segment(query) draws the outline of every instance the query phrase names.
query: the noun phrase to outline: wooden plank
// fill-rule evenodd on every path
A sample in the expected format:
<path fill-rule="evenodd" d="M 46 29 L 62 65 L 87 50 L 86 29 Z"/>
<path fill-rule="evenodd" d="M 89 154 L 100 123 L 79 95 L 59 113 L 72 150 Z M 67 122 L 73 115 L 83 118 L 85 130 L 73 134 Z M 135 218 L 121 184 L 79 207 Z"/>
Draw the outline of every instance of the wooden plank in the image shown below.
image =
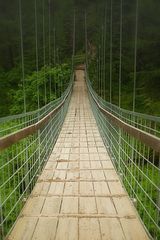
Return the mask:
<path fill-rule="evenodd" d="M 72 154 L 72 152 L 69 156 L 69 160 L 76 161 L 80 160 L 79 159 L 79 154 Z"/>
<path fill-rule="evenodd" d="M 96 202 L 94 197 L 80 197 L 80 201 L 79 205 L 80 209 L 79 212 L 81 214 L 93 214 L 97 213 Z"/>
<path fill-rule="evenodd" d="M 100 221 L 100 225 L 102 236 L 102 240 L 124 240 L 126 239 L 123 232 L 122 228 L 118 219 L 114 218 L 115 219 L 111 218 L 106 219 L 108 218 L 103 219 L 103 218 L 98 221 Z M 133 240 L 138 240 L 138 238 L 136 238 Z M 141 240 L 140 238 L 139 240 Z"/>
<path fill-rule="evenodd" d="M 48 161 L 49 164 L 50 162 L 53 163 L 58 163 L 56 161 L 60 158 L 60 154 L 57 152 L 58 153 L 53 153 L 53 151 Z"/>
<path fill-rule="evenodd" d="M 56 168 L 57 164 L 57 162 L 49 162 L 51 161 L 47 162 L 46 167 L 45 165 L 45 170 L 54 170 Z"/>
<path fill-rule="evenodd" d="M 89 161 L 89 157 L 90 159 L 89 154 L 82 154 L 81 152 L 80 157 L 80 161 Z"/>
<path fill-rule="evenodd" d="M 47 216 L 53 216 L 54 214 L 58 214 L 60 211 L 61 201 L 62 201 L 61 197 L 50 197 L 46 198 L 42 211 L 42 215 Z"/>
<path fill-rule="evenodd" d="M 78 182 L 66 182 L 64 190 L 64 195 L 77 195 L 78 193 Z"/>
<path fill-rule="evenodd" d="M 45 201 L 45 197 L 42 197 L 41 196 L 37 197 L 29 198 L 23 210 L 22 211 L 22 215 L 33 216 L 39 215 L 40 214 L 43 207 Z"/>
<path fill-rule="evenodd" d="M 103 170 L 92 170 L 91 173 L 92 171 L 92 175 L 94 180 L 105 180 L 105 176 L 104 175 Z"/>
<path fill-rule="evenodd" d="M 45 240 L 54 239 L 55 237 L 57 225 L 57 220 L 58 222 L 57 218 L 49 218 L 51 217 L 45 218 L 41 217 L 38 222 L 33 235 L 32 240 Z M 28 240 L 30 239 L 32 238 L 28 238 Z"/>
<path fill-rule="evenodd" d="M 62 182 L 52 182 L 50 185 L 50 190 L 49 188 L 48 196 L 61 195 L 63 194 L 64 187 L 64 183 Z"/>
<path fill-rule="evenodd" d="M 101 237 L 99 225 L 98 219 L 92 218 L 81 218 L 83 219 L 79 219 L 79 240 L 97 240 L 101 239 Z"/>
<path fill-rule="evenodd" d="M 75 214 L 77 213 L 78 215 L 78 197 L 63 197 L 61 211 L 62 215 L 64 212 L 65 214 L 69 213 L 71 214 Z"/>
<path fill-rule="evenodd" d="M 104 170 L 104 175 L 105 173 L 106 180 L 119 180 L 118 176 L 115 170 Z"/>
<path fill-rule="evenodd" d="M 102 165 L 104 169 L 114 169 L 114 167 L 111 161 L 101 161 Z"/>
<path fill-rule="evenodd" d="M 102 197 L 98 197 L 96 198 L 98 213 L 100 214 L 113 215 L 111 214 L 115 215 L 116 214 L 116 210 L 112 201 L 111 198 Z"/>
<path fill-rule="evenodd" d="M 102 161 L 111 161 L 109 156 L 107 152 L 105 153 L 99 153 L 99 159 Z"/>
<path fill-rule="evenodd" d="M 59 220 L 57 232 L 55 239 L 56 240 L 78 240 L 78 219 L 74 218 L 60 218 Z"/>
<path fill-rule="evenodd" d="M 66 162 L 59 162 L 57 166 L 57 169 L 62 169 L 60 170 L 67 169 L 68 165 L 68 163 Z"/>
<path fill-rule="evenodd" d="M 101 159 L 98 153 L 93 153 L 95 154 L 91 153 L 90 152 L 89 157 L 91 161 L 97 160 L 95 161 L 99 160 L 103 160 L 103 159 Z M 107 159 L 104 159 L 104 161 L 105 160 Z"/>
<path fill-rule="evenodd" d="M 125 191 L 120 182 L 108 182 L 109 187 L 111 194 L 125 194 Z"/>
<path fill-rule="evenodd" d="M 53 178 L 55 180 L 64 180 L 66 177 L 66 172 L 68 171 L 64 170 L 55 170 Z"/>
<path fill-rule="evenodd" d="M 32 195 L 34 196 L 47 195 L 48 191 L 49 191 L 50 183 L 46 182 L 38 182 L 35 186 L 31 194 Z"/>
<path fill-rule="evenodd" d="M 123 215 L 135 215 L 135 211 L 132 205 L 130 199 L 129 201 L 128 197 L 121 197 L 117 198 L 113 198 L 113 201 L 115 205 L 116 211 L 117 209 L 118 214 Z"/>
<path fill-rule="evenodd" d="M 79 169 L 79 165 L 78 162 L 69 162 L 69 164 L 68 169 L 73 170 Z"/>
<path fill-rule="evenodd" d="M 125 235 L 126 239 L 129 240 L 133 240 L 137 239 L 138 240 L 138 239 L 143 240 L 148 240 L 149 238 L 146 233 L 143 226 L 141 225 L 140 220 L 136 219 L 121 219 L 120 221 L 122 225 Z"/>
<path fill-rule="evenodd" d="M 90 162 L 88 161 L 80 161 L 80 169 L 89 169 L 90 167 Z"/>
<path fill-rule="evenodd" d="M 79 171 L 68 171 L 67 174 L 67 178 L 65 179 L 70 180 L 75 180 L 79 179 Z"/>
<path fill-rule="evenodd" d="M 22 217 L 24 218 L 19 218 L 16 224 L 11 233 L 7 239 L 10 240 L 27 240 L 32 239 L 32 236 L 38 220 L 38 218 L 34 217 Z"/>
<path fill-rule="evenodd" d="M 93 183 L 94 187 L 94 189 L 95 195 L 99 195 L 110 194 L 109 189 L 107 183 L 102 181 L 103 182 L 95 182 Z"/>
<path fill-rule="evenodd" d="M 90 170 L 86 170 L 86 171 L 81 170 L 80 173 L 80 180 L 91 180 L 92 178 L 91 171 Z"/>
<path fill-rule="evenodd" d="M 93 185 L 92 182 L 80 182 L 80 194 L 85 195 L 93 195 L 94 193 Z"/>
<path fill-rule="evenodd" d="M 48 180 L 49 181 L 53 179 L 54 171 L 52 170 L 46 170 L 44 169 L 40 177 L 39 178 L 40 181 L 44 181 L 43 180 L 47 181 Z"/>
<path fill-rule="evenodd" d="M 102 167 L 101 162 L 99 161 L 91 161 L 91 168 L 94 169 L 101 169 Z"/>

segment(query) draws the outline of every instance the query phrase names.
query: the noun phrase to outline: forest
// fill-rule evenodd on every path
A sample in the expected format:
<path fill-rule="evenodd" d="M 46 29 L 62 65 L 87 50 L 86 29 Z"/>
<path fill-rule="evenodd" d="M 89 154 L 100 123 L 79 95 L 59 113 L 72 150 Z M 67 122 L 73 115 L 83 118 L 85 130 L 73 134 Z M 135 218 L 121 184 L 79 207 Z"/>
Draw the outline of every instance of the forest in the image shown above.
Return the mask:
<path fill-rule="evenodd" d="M 112 32 L 110 31 L 111 21 L 110 13 L 111 5 L 110 1 L 86 1 L 61 0 L 49 1 L 37 1 L 37 9 L 35 18 L 35 7 L 32 0 L 21 0 L 22 18 L 20 20 L 19 5 L 18 1 L 13 0 L 11 5 L 9 0 L 0 2 L 0 37 L 0 87 L 1 91 L 0 112 L 0 117 L 21 113 L 24 111 L 23 102 L 23 81 L 25 79 L 26 111 L 31 111 L 37 109 L 37 97 L 36 84 L 38 84 L 39 89 L 40 107 L 59 96 L 61 89 L 60 79 L 65 82 L 69 75 L 72 53 L 72 48 L 74 11 L 76 20 L 76 55 L 84 55 L 85 51 L 85 12 L 87 20 L 87 43 L 90 62 L 90 78 L 94 83 L 97 76 L 97 58 L 102 51 L 105 51 L 105 63 L 100 67 L 104 68 L 105 76 L 99 76 L 105 83 L 105 92 L 106 100 L 109 101 L 109 91 L 110 87 L 109 79 L 112 71 L 112 103 L 118 105 L 119 58 L 120 16 L 120 1 L 113 0 Z M 137 48 L 136 83 L 136 98 L 135 111 L 149 114 L 159 116 L 160 112 L 160 97 L 159 93 L 160 87 L 160 60 L 159 56 L 160 48 L 160 33 L 159 29 L 160 21 L 160 2 L 156 0 L 144 0 L 139 3 L 138 19 Z M 134 67 L 134 57 L 136 6 L 136 1 L 123 0 L 122 50 L 122 102 L 121 107 L 132 111 Z M 113 41 L 112 46 L 112 69 L 110 69 L 110 44 L 111 32 Z M 49 80 L 52 76 L 52 93 L 49 94 Z M 101 39 L 104 34 L 106 35 L 105 48 Z M 36 73 L 38 67 L 39 81 L 40 82 L 36 82 Z M 44 69 L 48 64 L 52 69 Z M 23 47 L 21 43 L 23 37 Z M 44 91 L 44 85 L 46 93 L 46 97 Z M 99 89 L 96 85 L 94 89 Z M 36 34 L 38 40 L 36 43 Z"/>

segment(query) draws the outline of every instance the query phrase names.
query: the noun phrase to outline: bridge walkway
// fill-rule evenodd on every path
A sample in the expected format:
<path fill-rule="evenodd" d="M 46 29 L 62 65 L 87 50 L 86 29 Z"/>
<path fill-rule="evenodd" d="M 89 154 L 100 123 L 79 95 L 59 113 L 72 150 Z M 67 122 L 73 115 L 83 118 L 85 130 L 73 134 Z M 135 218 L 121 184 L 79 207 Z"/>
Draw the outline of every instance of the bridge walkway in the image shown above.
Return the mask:
<path fill-rule="evenodd" d="M 83 71 L 77 71 L 77 80 L 75 84 L 68 112 L 63 127 L 53 151 L 31 195 L 27 201 L 13 229 L 8 238 L 10 240 L 34 240 L 32 239 L 45 240 L 51 239 L 60 240 L 105 240 L 109 239 L 116 240 L 127 239 L 140 240 L 149 239 L 135 209 L 122 185 L 105 148 L 97 127 L 90 105 L 85 84 Z"/>

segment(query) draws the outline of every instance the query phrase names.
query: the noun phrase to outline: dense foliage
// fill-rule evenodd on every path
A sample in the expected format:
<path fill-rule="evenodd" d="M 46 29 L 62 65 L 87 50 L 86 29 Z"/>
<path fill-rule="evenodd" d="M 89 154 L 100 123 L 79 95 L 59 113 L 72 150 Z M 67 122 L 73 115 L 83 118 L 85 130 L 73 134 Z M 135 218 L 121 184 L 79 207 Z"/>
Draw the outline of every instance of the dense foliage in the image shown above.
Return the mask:
<path fill-rule="evenodd" d="M 138 24 L 136 68 L 136 96 L 135 109 L 136 111 L 154 115 L 160 115 L 159 108 L 160 110 L 160 97 L 159 93 L 160 87 L 160 64 L 159 60 L 160 36 L 159 28 L 160 24 L 160 20 L 158 17 L 160 10 L 160 2 L 156 1 L 146 0 L 144 1 L 140 1 L 138 9 Z M 89 54 L 90 64 L 90 77 L 97 92 L 102 95 L 106 95 L 106 100 L 110 102 L 110 78 L 112 75 L 112 103 L 118 105 L 119 103 L 119 75 L 120 53 L 120 1 L 113 1 L 113 8 L 112 23 L 111 20 L 111 1 L 108 1 L 106 13 L 103 9 L 102 12 L 102 16 L 98 22 L 99 23 L 94 22 L 94 32 L 88 25 L 88 36 Z M 133 106 L 134 69 L 135 55 L 135 43 L 136 21 L 136 1 L 130 1 L 124 0 L 122 8 L 122 66 L 121 79 L 122 83 L 121 96 L 121 107 L 132 110 Z M 96 78 L 105 83 L 105 90 L 103 86 L 103 92 L 99 92 L 99 83 Z M 105 48 L 104 45 L 104 36 L 106 33 Z M 101 72 L 97 74 L 97 68 Z M 105 65 L 104 63 L 103 54 L 105 57 Z M 104 77 L 103 69 L 106 72 Z M 111 45 L 111 36 L 112 38 L 112 48 Z M 109 67 L 112 62 L 112 68 Z M 112 60 L 111 57 L 111 50 L 112 52 Z M 98 36 L 94 33 L 98 33 Z M 111 22 L 112 24 L 112 30 L 111 27 Z"/>

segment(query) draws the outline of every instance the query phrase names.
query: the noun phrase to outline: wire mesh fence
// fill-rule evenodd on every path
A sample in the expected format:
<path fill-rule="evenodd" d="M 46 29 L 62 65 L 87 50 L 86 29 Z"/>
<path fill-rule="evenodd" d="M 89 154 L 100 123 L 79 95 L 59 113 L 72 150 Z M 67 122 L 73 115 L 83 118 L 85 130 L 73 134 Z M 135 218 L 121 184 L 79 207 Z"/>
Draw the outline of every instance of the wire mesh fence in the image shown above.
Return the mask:
<path fill-rule="evenodd" d="M 61 104 L 64 99 L 66 99 L 64 104 L 62 106 L 54 115 L 43 127 L 33 134 L 14 144 L 4 150 L 1 151 L 0 158 L 0 239 L 5 239 L 5 237 L 15 222 L 17 217 L 19 214 L 34 186 L 43 168 L 51 153 L 60 131 L 67 111 L 70 99 L 72 87 L 72 79 L 70 84 L 64 93 L 59 99 L 52 102 L 45 107 L 36 112 L 30 113 L 24 115 L 14 116 L 7 119 L 9 123 L 8 128 L 4 129 L 3 135 L 17 130 L 23 128 L 40 120 L 60 104 Z M 1 122 L 5 123 L 4 119 L 2 119 Z"/>
<path fill-rule="evenodd" d="M 51 102 L 38 110 L 31 112 L 26 113 L 8 117 L 0 118 L 0 137 L 2 137 L 9 134 L 24 128 L 33 124 L 37 122 L 47 115 L 48 113 L 59 105 L 64 98 L 65 94 L 64 92 L 61 97 Z"/>
<path fill-rule="evenodd" d="M 94 91 L 93 90 L 93 94 L 95 98 L 104 109 L 113 114 L 120 119 L 125 122 L 137 128 L 156 136 L 160 137 L 160 117 L 158 117 L 150 115 L 140 113 L 127 110 L 119 107 L 106 101 L 102 98 Z M 92 88 L 92 84 L 91 82 L 87 83 L 89 84 L 90 88 Z"/>
<path fill-rule="evenodd" d="M 145 144 L 141 141 L 114 124 L 100 109 L 96 103 L 95 98 L 99 105 L 115 116 L 127 123 L 150 134 L 159 136 L 159 130 L 160 118 L 137 113 L 130 112 L 119 108 L 104 101 L 94 91 L 89 80 L 87 79 L 88 88 L 90 93 L 90 100 L 92 107 L 101 135 L 116 169 L 130 197 L 133 201 L 146 228 L 154 239 L 160 239 L 160 152 L 156 152 L 153 148 Z"/>

